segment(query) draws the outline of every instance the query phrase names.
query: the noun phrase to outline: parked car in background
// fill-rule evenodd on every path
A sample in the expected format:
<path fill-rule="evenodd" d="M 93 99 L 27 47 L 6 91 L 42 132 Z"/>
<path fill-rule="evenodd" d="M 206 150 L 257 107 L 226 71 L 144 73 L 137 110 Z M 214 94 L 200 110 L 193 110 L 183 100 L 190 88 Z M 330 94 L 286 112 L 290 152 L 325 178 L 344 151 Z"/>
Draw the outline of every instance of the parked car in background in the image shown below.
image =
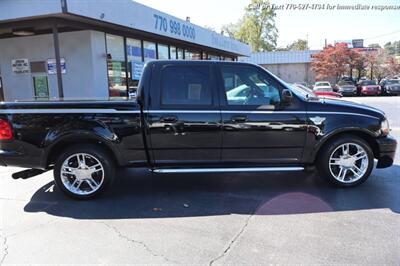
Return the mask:
<path fill-rule="evenodd" d="M 352 81 L 348 81 L 342 80 L 337 84 L 338 92 L 344 96 L 353 96 L 357 95 L 357 89 L 355 85 L 354 85 Z"/>
<path fill-rule="evenodd" d="M 314 93 L 319 96 L 331 97 L 338 98 L 342 97 L 343 96 L 339 93 L 333 91 L 333 88 L 317 88 L 317 90 L 314 90 Z"/>
<path fill-rule="evenodd" d="M 325 81 L 319 81 L 321 82 L 316 82 L 313 87 L 313 90 L 316 91 L 328 91 L 329 88 L 332 92 L 333 90 L 333 89 L 330 83 L 331 82 Z"/>
<path fill-rule="evenodd" d="M 385 95 L 399 95 L 400 93 L 400 79 L 389 79 L 381 81 L 380 85 L 381 87 L 381 93 Z"/>
<path fill-rule="evenodd" d="M 360 94 L 361 95 L 373 95 L 377 96 L 377 95 L 381 94 L 381 89 L 379 85 L 374 81 L 370 80 L 362 80 L 364 81 L 360 81 L 358 85 L 358 91 Z"/>
<path fill-rule="evenodd" d="M 338 93 L 331 91 L 327 91 L 323 90 L 319 91 L 314 91 L 307 87 L 302 85 L 303 84 L 294 83 L 293 85 L 306 91 L 315 95 L 316 96 L 335 98 L 340 98 L 343 96 L 339 93 Z"/>
<path fill-rule="evenodd" d="M 357 82 L 356 81 L 354 78 L 348 77 L 344 76 L 346 77 L 342 77 L 339 82 L 339 83 L 342 82 L 349 82 L 353 84 L 354 85 L 356 85 Z"/>

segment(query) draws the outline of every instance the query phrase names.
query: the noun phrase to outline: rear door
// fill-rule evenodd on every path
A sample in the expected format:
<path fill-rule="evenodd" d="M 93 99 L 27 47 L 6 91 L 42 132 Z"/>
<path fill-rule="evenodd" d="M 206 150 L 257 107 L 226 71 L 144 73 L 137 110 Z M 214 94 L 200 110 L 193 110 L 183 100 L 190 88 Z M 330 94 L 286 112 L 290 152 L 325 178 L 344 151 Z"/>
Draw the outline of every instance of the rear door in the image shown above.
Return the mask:
<path fill-rule="evenodd" d="M 258 67 L 250 65 L 222 64 L 219 68 L 220 92 L 223 127 L 222 161 L 244 165 L 249 164 L 268 165 L 272 164 L 276 165 L 284 163 L 297 163 L 301 160 L 307 132 L 307 116 L 305 110 L 304 103 L 294 96 L 293 101 L 290 105 L 284 106 L 281 102 L 281 93 L 284 88 L 280 83 L 267 72 Z"/>
<path fill-rule="evenodd" d="M 221 156 L 221 113 L 219 107 L 217 88 L 211 64 L 207 62 L 184 62 L 169 64 L 158 64 L 154 65 L 156 74 L 152 79 L 151 99 L 147 114 L 149 124 L 151 155 L 156 166 L 169 165 L 183 165 L 214 164 L 220 162 Z"/>

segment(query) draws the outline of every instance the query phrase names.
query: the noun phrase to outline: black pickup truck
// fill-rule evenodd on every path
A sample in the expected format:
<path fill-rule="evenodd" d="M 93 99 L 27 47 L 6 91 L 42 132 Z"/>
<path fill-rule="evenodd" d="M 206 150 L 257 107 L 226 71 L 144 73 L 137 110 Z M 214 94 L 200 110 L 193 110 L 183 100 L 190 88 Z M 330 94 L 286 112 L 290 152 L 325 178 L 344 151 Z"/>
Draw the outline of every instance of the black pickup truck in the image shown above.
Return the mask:
<path fill-rule="evenodd" d="M 370 176 L 376 158 L 378 168 L 390 167 L 393 163 L 397 143 L 389 134 L 389 125 L 383 112 L 368 106 L 345 101 L 319 98 L 311 93 L 289 85 L 257 65 L 234 62 L 186 61 L 155 61 L 146 64 L 138 88 L 136 100 L 117 101 L 9 102 L 0 104 L 0 163 L 4 166 L 16 166 L 40 170 L 54 169 L 55 183 L 69 196 L 80 199 L 92 198 L 106 189 L 114 179 L 116 167 L 145 167 L 156 173 L 180 173 L 262 171 L 301 171 L 313 165 L 317 166 L 321 175 L 336 185 L 344 187 L 354 186 L 363 182 Z"/>

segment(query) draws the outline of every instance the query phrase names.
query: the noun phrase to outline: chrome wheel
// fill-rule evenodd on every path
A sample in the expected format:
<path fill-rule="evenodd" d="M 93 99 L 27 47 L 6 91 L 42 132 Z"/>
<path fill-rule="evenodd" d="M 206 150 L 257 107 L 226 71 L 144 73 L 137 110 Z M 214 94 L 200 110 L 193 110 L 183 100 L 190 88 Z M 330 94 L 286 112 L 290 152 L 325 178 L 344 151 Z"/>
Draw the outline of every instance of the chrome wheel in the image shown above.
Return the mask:
<path fill-rule="evenodd" d="M 85 153 L 77 153 L 70 156 L 63 162 L 60 170 L 60 174 L 61 180 L 65 188 L 69 191 L 74 194 L 81 195 L 88 195 L 93 193 L 97 191 L 102 185 L 104 181 L 104 170 L 103 166 L 99 160 L 93 156 L 89 154 Z"/>
<path fill-rule="evenodd" d="M 333 152 L 330 157 L 329 162 L 329 168 L 330 172 L 335 179 L 340 182 L 345 183 L 352 183 L 357 181 L 361 179 L 366 173 L 368 169 L 369 164 L 369 160 L 368 155 L 365 149 L 361 146 L 355 143 L 346 143 L 337 147 Z"/>

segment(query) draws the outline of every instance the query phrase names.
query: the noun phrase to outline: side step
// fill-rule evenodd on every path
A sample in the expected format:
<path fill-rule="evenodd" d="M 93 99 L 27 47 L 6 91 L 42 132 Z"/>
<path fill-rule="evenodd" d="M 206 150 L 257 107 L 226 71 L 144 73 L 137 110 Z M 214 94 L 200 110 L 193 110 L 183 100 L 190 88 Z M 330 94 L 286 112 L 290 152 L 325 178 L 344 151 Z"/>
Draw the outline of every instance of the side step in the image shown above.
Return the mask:
<path fill-rule="evenodd" d="M 26 170 L 25 170 L 18 172 L 12 174 L 12 178 L 15 179 L 27 179 L 41 174 L 47 171 L 43 170 L 37 169 L 28 169 Z"/>
<path fill-rule="evenodd" d="M 162 174 L 171 173 L 214 173 L 237 172 L 270 172 L 293 171 L 303 171 L 305 167 L 251 167 L 247 168 L 157 168 L 149 170 L 155 173 L 164 173 Z"/>

